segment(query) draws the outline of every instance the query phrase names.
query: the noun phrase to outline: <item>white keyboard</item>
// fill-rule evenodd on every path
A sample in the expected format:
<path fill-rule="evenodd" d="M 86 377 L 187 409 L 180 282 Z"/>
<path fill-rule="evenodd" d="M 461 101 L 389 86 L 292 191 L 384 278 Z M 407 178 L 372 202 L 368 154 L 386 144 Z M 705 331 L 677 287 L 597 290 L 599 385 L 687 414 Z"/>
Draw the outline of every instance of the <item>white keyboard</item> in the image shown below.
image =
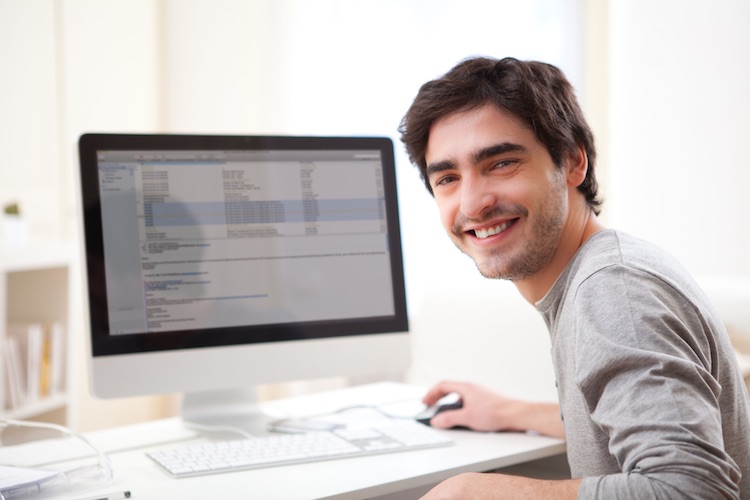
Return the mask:
<path fill-rule="evenodd" d="M 412 420 L 406 420 L 365 428 L 345 428 L 327 432 L 312 432 L 301 434 L 280 434 L 255 438 L 180 446 L 147 453 L 150 458 L 155 461 L 174 477 L 179 478 L 207 474 L 335 459 L 446 446 L 453 444 L 452 440 L 434 429 Z"/>

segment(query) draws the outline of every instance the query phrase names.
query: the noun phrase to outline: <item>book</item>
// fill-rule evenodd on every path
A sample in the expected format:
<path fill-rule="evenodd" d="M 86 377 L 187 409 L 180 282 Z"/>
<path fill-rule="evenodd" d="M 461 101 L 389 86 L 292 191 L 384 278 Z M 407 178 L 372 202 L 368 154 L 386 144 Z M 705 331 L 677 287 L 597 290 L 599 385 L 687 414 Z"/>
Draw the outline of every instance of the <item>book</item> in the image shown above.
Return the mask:
<path fill-rule="evenodd" d="M 26 385 L 24 373 L 22 369 L 20 351 L 18 343 L 15 338 L 9 337 L 5 339 L 3 347 L 3 355 L 5 360 L 8 395 L 6 406 L 10 409 L 20 408 L 25 402 L 25 385 Z"/>
<path fill-rule="evenodd" d="M 64 330 L 61 324 L 56 322 L 48 323 L 34 322 L 13 324 L 9 325 L 4 348 L 7 368 L 6 373 L 9 389 L 8 406 L 14 408 L 41 400 L 64 392 L 65 354 Z"/>
<path fill-rule="evenodd" d="M 41 324 L 34 323 L 27 326 L 27 349 L 26 356 L 27 360 L 26 391 L 26 398 L 29 403 L 34 403 L 40 398 L 41 394 L 42 365 L 43 347 L 43 330 Z"/>
<path fill-rule="evenodd" d="M 51 395 L 58 395 L 64 392 L 65 386 L 65 361 L 66 357 L 65 348 L 65 338 L 63 324 L 56 322 L 51 325 L 49 332 L 51 340 L 51 365 L 50 369 L 51 375 Z"/>

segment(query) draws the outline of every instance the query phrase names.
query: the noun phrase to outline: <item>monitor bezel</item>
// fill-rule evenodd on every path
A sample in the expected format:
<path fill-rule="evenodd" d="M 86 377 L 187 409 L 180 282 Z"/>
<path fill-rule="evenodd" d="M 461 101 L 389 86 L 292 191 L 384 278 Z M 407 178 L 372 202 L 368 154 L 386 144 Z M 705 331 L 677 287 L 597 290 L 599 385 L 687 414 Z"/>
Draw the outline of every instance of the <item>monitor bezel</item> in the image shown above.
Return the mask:
<path fill-rule="evenodd" d="M 231 135 L 90 133 L 80 136 L 79 144 L 85 264 L 87 284 L 90 346 L 94 357 L 212 347 L 245 345 L 390 333 L 401 334 L 408 330 L 408 323 L 393 144 L 388 137 L 283 136 Z M 387 316 L 279 324 L 272 324 L 191 330 L 110 335 L 106 290 L 103 234 L 99 184 L 98 151 L 109 150 L 314 150 L 361 150 L 380 150 L 383 168 L 383 182 L 394 305 L 394 315 Z"/>

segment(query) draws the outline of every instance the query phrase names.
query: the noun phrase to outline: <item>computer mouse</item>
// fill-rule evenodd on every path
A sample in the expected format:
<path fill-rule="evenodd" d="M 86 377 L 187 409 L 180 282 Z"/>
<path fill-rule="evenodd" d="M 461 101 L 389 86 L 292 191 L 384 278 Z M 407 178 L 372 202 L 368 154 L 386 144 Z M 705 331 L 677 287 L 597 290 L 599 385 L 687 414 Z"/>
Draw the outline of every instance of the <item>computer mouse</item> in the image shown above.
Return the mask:
<path fill-rule="evenodd" d="M 463 407 L 463 402 L 459 400 L 455 402 L 433 405 L 426 408 L 415 416 L 415 419 L 419 422 L 426 425 L 430 425 L 430 420 L 436 415 L 444 411 L 459 409 Z"/>

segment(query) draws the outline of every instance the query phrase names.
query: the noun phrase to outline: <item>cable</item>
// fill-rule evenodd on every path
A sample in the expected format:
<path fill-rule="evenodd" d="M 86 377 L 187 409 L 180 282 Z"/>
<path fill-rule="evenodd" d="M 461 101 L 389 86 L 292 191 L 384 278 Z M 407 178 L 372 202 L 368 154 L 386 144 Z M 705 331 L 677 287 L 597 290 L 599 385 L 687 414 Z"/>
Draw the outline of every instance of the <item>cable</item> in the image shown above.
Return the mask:
<path fill-rule="evenodd" d="M 8 419 L 0 421 L 0 427 L 10 428 L 14 427 L 21 428 L 34 428 L 52 430 L 85 444 L 95 455 L 97 459 L 97 464 L 75 467 L 71 469 L 59 471 L 41 480 L 7 487 L 0 492 L 0 498 L 15 498 L 30 494 L 56 494 L 69 492 L 74 489 L 82 482 L 99 481 L 106 482 L 111 481 L 113 477 L 112 466 L 108 456 L 91 443 L 86 437 L 64 426 L 52 423 Z M 56 462 L 35 465 L 37 467 L 46 467 Z M 57 461 L 57 463 L 68 461 L 70 457 L 64 460 Z M 86 487 L 92 484 L 85 484 Z"/>

